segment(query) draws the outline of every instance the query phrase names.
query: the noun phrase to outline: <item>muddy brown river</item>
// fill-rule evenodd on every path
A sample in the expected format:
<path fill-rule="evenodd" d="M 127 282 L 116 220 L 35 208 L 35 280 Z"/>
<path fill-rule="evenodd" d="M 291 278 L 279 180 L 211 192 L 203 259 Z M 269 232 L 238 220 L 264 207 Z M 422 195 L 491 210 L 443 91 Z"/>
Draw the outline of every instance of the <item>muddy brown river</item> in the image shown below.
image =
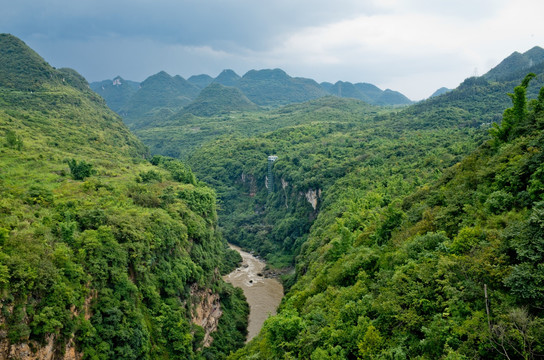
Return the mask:
<path fill-rule="evenodd" d="M 242 250 L 238 247 L 230 244 L 231 248 L 239 252 L 242 257 L 243 261 L 242 265 L 229 274 L 224 276 L 223 279 L 234 286 L 242 288 L 250 307 L 247 342 L 258 334 L 263 325 L 264 321 L 271 315 L 276 314 L 276 310 L 283 296 L 283 288 L 280 282 L 276 279 L 262 276 L 266 264 L 265 262 Z"/>

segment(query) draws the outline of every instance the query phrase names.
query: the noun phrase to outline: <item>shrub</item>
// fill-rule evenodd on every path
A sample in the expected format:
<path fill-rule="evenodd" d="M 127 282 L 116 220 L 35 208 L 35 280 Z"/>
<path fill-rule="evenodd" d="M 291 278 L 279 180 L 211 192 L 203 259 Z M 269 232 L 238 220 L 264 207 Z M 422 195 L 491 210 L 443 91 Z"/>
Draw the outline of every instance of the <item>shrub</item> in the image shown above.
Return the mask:
<path fill-rule="evenodd" d="M 70 167 L 71 174 L 74 180 L 83 180 L 88 177 L 92 175 L 94 172 L 92 168 L 92 164 L 86 162 L 82 160 L 82 161 L 78 162 L 74 159 L 73 159 L 69 161 L 68 160 L 69 169 Z"/>
<path fill-rule="evenodd" d="M 20 151 L 22 149 L 23 145 L 23 141 L 21 137 L 21 136 L 16 135 L 16 134 L 13 130 L 8 130 L 6 133 L 6 144 L 8 147 L 16 149 Z"/>
<path fill-rule="evenodd" d="M 145 183 L 149 183 L 154 181 L 161 182 L 162 180 L 162 176 L 158 171 L 152 170 L 148 170 L 150 171 L 146 171 L 140 172 L 138 178 L 135 180 L 138 182 Z"/>

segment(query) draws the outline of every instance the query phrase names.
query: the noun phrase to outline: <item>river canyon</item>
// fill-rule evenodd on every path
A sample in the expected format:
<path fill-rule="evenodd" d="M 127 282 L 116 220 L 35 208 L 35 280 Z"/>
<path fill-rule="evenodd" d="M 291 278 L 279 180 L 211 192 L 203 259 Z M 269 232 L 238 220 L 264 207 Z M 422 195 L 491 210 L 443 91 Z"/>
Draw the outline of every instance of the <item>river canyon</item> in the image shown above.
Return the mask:
<path fill-rule="evenodd" d="M 243 260 L 242 265 L 229 274 L 224 276 L 224 280 L 236 287 L 242 288 L 245 296 L 250 307 L 247 342 L 258 334 L 268 316 L 276 314 L 276 310 L 283 296 L 283 288 L 280 282 L 274 278 L 268 278 L 264 276 L 264 270 L 266 263 L 249 253 L 242 250 L 238 247 L 230 244 L 230 247 L 240 253 Z"/>

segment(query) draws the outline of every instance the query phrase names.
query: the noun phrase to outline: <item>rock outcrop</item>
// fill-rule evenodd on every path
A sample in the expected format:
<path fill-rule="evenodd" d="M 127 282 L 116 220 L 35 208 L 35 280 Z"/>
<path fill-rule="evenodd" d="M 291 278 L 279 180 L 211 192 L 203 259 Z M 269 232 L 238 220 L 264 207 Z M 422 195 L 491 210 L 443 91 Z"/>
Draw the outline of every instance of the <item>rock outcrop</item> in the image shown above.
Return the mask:
<path fill-rule="evenodd" d="M 211 334 L 217 330 L 218 323 L 222 313 L 219 294 L 215 294 L 209 289 L 198 289 L 195 285 L 191 289 L 191 296 L 194 306 L 192 316 L 192 322 L 197 325 L 201 326 L 205 330 L 205 335 L 203 341 L 203 346 L 206 347 L 210 346 L 213 341 Z"/>
<path fill-rule="evenodd" d="M 314 211 L 317 209 L 318 200 L 321 196 L 321 189 L 313 190 L 315 189 L 309 189 L 304 195 L 307 200 L 311 205 L 313 207 Z"/>
<path fill-rule="evenodd" d="M 255 178 L 253 175 L 242 173 L 241 177 L 242 183 L 245 185 L 247 183 L 249 187 L 249 196 L 253 197 L 254 196 L 256 195 L 257 190 L 257 186 Z"/>

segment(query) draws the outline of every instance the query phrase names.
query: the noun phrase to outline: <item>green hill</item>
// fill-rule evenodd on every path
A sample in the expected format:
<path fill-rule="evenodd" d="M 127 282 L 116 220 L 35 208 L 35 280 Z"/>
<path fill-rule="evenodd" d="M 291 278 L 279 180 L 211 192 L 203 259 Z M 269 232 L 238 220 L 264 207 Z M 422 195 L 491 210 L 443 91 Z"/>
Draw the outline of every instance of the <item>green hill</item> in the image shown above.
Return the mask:
<path fill-rule="evenodd" d="M 442 88 L 437 89 L 429 98 L 435 97 L 443 94 L 453 90 L 445 87 L 440 87 Z"/>
<path fill-rule="evenodd" d="M 544 62 L 544 50 L 540 47 L 536 46 L 522 54 L 518 52 L 513 53 L 484 75 L 485 78 L 491 80 L 499 80 L 508 78 L 511 73 L 521 71 L 528 72 L 531 67 L 538 65 Z"/>
<path fill-rule="evenodd" d="M 404 116 L 411 117 L 413 126 L 420 126 L 424 123 L 428 126 L 441 126 L 445 123 L 456 124 L 460 126 L 481 127 L 489 127 L 494 122 L 501 122 L 503 110 L 510 105 L 511 100 L 508 94 L 515 86 L 521 82 L 527 72 L 523 70 L 517 71 L 513 70 L 502 81 L 489 81 L 486 76 L 468 78 L 455 89 L 440 96 L 433 97 L 409 107 L 403 112 Z M 527 69 L 529 72 L 533 72 L 540 77 L 544 77 L 544 62 Z M 535 82 L 530 84 L 527 90 L 529 97 L 536 99 L 539 89 Z M 439 120 L 433 123 L 432 118 Z"/>
<path fill-rule="evenodd" d="M 376 86 L 372 84 L 366 83 L 356 83 L 354 86 L 361 92 L 366 96 L 370 98 L 371 99 L 377 99 L 384 92 Z"/>
<path fill-rule="evenodd" d="M 216 82 L 222 85 L 227 86 L 237 86 L 238 82 L 242 78 L 232 70 L 228 69 L 224 69 L 214 80 L 214 82 Z"/>
<path fill-rule="evenodd" d="M 37 54 L 29 48 L 20 39 L 8 34 L 0 34 L 0 44 L 2 45 L 0 49 L 0 87 L 22 90 L 34 90 L 46 83 L 59 82 L 59 73 L 54 69 Z"/>
<path fill-rule="evenodd" d="M 131 124 L 152 152 L 186 158 L 188 163 L 156 155 L 149 163 L 147 150 L 72 69 L 54 69 L 15 38 L 0 37 L 17 61 L 1 63 L 0 108 L 0 346 L 17 359 L 30 352 L 37 358 L 62 358 L 65 352 L 92 359 L 490 359 L 538 359 L 544 352 L 544 101 L 542 48 L 514 54 L 484 76 L 466 79 L 457 89 L 407 107 L 378 107 L 353 98 L 318 95 L 326 90 L 352 96 L 363 93 L 374 101 L 404 101 L 402 94 L 367 84 L 342 83 L 318 85 L 312 80 L 291 77 L 281 70 L 250 71 L 241 78 L 227 70 L 205 89 L 162 72 L 147 80 L 148 99 L 141 97 L 138 119 Z M 230 353 L 243 344 L 247 310 L 242 294 L 222 282 L 220 274 L 234 265 L 225 239 L 261 254 L 272 269 L 281 269 L 286 294 L 277 315 L 269 317 L 260 334 L 240 350 Z M 223 311 L 218 328 L 200 326 L 195 319 L 208 306 Z M 248 94 L 257 98 L 269 109 L 257 109 Z M 195 101 L 181 106 L 189 97 L 181 94 L 192 89 Z M 221 86 L 229 81 L 237 87 Z"/>
<path fill-rule="evenodd" d="M 191 103 L 185 107 L 183 109 L 178 115 L 185 114 L 191 114 L 197 116 L 202 116 L 207 117 L 231 112 L 250 111 L 256 111 L 260 108 L 253 103 L 239 90 L 237 88 L 224 86 L 218 83 L 212 83 L 202 90 L 198 97 Z"/>
<path fill-rule="evenodd" d="M 126 107 L 129 100 L 138 90 L 140 86 L 139 82 L 129 81 L 118 76 L 111 80 L 106 80 L 99 82 L 94 82 L 90 84 L 91 89 L 104 98 L 108 107 L 122 116 L 122 109 Z"/>
<path fill-rule="evenodd" d="M 121 111 L 124 115 L 124 119 L 127 124 L 132 127 L 139 127 L 157 117 L 165 117 L 178 111 L 197 97 L 200 89 L 178 75 L 173 77 L 163 71 L 161 71 L 142 82 L 139 89 L 129 100 L 125 106 Z"/>
<path fill-rule="evenodd" d="M 195 116 L 183 110 L 178 114 L 149 124 L 145 127 L 135 130 L 135 132 L 150 149 L 152 153 L 186 159 L 197 149 L 223 136 L 249 137 L 275 130 L 283 127 L 314 122 L 324 122 L 335 121 L 336 117 L 346 114 L 353 116 L 365 116 L 382 112 L 379 108 L 361 102 L 353 99 L 342 99 L 329 96 L 317 99 L 307 103 L 295 104 L 272 110 L 230 111 L 226 112 L 222 110 L 211 116 Z M 237 92 L 235 99 L 239 99 Z"/>
<path fill-rule="evenodd" d="M 542 154 L 544 122 L 544 88 L 531 101 L 526 100 L 527 80 L 520 79 L 513 93 L 513 106 L 504 112 L 502 123 L 493 127 L 492 136 L 472 125 L 487 114 L 485 99 L 489 99 L 489 111 L 495 112 L 495 85 L 482 79 L 469 79 L 457 90 L 402 111 L 370 118 L 349 119 L 344 123 L 313 124 L 290 127 L 249 139 L 223 139 L 199 150 L 191 160 L 196 172 L 216 187 L 225 207 L 221 216 L 227 239 L 261 252 L 272 264 L 289 264 L 289 255 L 296 255 L 295 276 L 284 279 L 289 288 L 278 315 L 268 319 L 260 335 L 229 359 L 320 358 L 324 359 L 389 358 L 453 359 L 538 358 L 544 351 L 542 252 L 544 233 L 542 229 Z M 270 153 L 279 156 L 273 166 L 273 186 L 265 159 Z M 480 96 L 471 104 L 469 94 Z M 219 154 L 238 154 L 235 158 Z"/>
<path fill-rule="evenodd" d="M 375 100 L 375 105 L 407 105 L 413 102 L 405 96 L 399 92 L 387 89 Z"/>
<path fill-rule="evenodd" d="M 226 239 L 262 254 L 273 267 L 295 266 L 295 275 L 283 277 L 288 291 L 277 316 L 269 318 L 260 335 L 230 359 L 265 358 L 403 358 L 497 358 L 506 352 L 512 359 L 530 347 L 530 357 L 542 353 L 542 313 L 537 302 L 542 285 L 537 271 L 539 254 L 531 261 L 521 252 L 522 245 L 511 245 L 523 227 L 522 244 L 541 235 L 529 209 L 542 200 L 539 194 L 531 199 L 529 186 L 538 186 L 544 93 L 538 94 L 538 83 L 531 83 L 526 89 L 531 102 L 526 112 L 516 108 L 503 112 L 512 103 L 507 93 L 523 81 L 524 75 L 512 82 L 521 72 L 513 72 L 502 82 L 470 77 L 454 91 L 397 111 L 371 115 L 353 111 L 359 103 L 350 101 L 331 107 L 334 98 L 295 105 L 275 111 L 294 110 L 314 119 L 329 114 L 329 121 L 301 123 L 251 137 L 225 136 L 198 149 L 189 160 L 198 176 L 216 188 L 223 205 L 219 219 Z M 488 138 L 489 122 L 499 121 L 506 119 L 495 131 L 502 140 L 491 140 L 466 161 L 462 159 Z M 462 168 L 472 171 L 459 175 L 465 185 L 449 184 L 452 172 Z M 488 323 L 485 302 L 484 283 L 489 292 L 491 307 Z M 266 160 L 270 154 L 278 156 L 269 173 Z M 542 79 L 542 65 L 532 67 Z M 529 263 L 518 268 L 519 261 Z M 519 113 L 523 120 L 513 120 Z"/>
<path fill-rule="evenodd" d="M 326 87 L 327 92 L 334 96 L 352 98 L 358 99 L 364 101 L 368 103 L 372 103 L 372 98 L 366 95 L 357 88 L 356 86 L 349 82 L 338 81 L 333 85 L 329 87 Z"/>
<path fill-rule="evenodd" d="M 326 92 L 314 81 L 310 79 L 300 78 L 293 78 L 288 75 L 281 69 L 267 69 L 263 70 L 251 70 L 244 75 L 235 86 L 239 88 L 252 102 L 262 106 L 275 106 L 307 101 L 321 97 L 326 95 Z"/>
<path fill-rule="evenodd" d="M 349 82 L 338 81 L 336 84 L 326 83 L 321 83 L 320 86 L 331 95 L 342 97 L 353 98 L 361 100 L 374 105 L 388 106 L 395 105 L 407 105 L 412 104 L 412 101 L 397 91 L 394 91 L 387 89 L 383 91 L 374 85 L 366 83 L 361 83 L 353 84 Z"/>
<path fill-rule="evenodd" d="M 194 75 L 188 78 L 187 81 L 192 84 L 202 89 L 206 87 L 211 84 L 214 80 L 213 78 L 208 75 L 204 74 L 200 74 L 202 75 Z"/>
<path fill-rule="evenodd" d="M 195 358 L 201 356 L 223 359 L 227 353 L 244 342 L 247 310 L 242 294 L 221 281 L 218 270 L 225 270 L 225 244 L 216 230 L 216 204 L 214 191 L 198 182 L 187 165 L 172 159 L 155 158 L 149 163 L 147 149 L 89 87 L 81 76 L 71 70 L 53 68 L 17 38 L 0 34 L 0 54 L 10 54 L 0 62 L 2 77 L 0 87 L 0 267 L 1 310 L 0 318 L 2 354 L 15 358 L 64 358 L 65 353 L 74 358 L 112 359 Z M 203 347 L 214 327 L 202 327 L 197 315 L 209 302 L 223 310 L 211 347 Z"/>
<path fill-rule="evenodd" d="M 373 85 L 364 83 L 353 84 L 346 82 L 338 82 L 334 84 L 317 84 L 314 80 L 302 78 L 293 78 L 280 69 L 251 70 L 242 77 L 228 69 L 223 71 L 214 79 L 205 74 L 193 76 L 186 80 L 178 76 L 172 77 L 164 72 L 153 75 L 140 84 L 117 77 L 115 79 L 92 83 L 91 88 L 104 98 L 109 107 L 122 116 L 126 124 L 136 131 L 144 131 L 156 127 L 164 128 L 176 122 L 176 114 L 197 113 L 201 116 L 210 116 L 218 113 L 248 106 L 245 100 L 233 100 L 233 92 L 223 92 L 225 99 L 218 99 L 219 92 L 214 94 L 214 102 L 223 104 L 217 107 L 203 97 L 192 105 L 190 111 L 180 111 L 196 99 L 202 89 L 213 83 L 236 88 L 252 103 L 266 107 L 275 107 L 308 101 L 332 94 L 336 96 L 359 99 L 371 104 L 383 106 L 411 104 L 411 101 L 399 93 L 389 90 L 383 91 Z M 203 101 L 213 108 L 204 109 Z M 148 141 L 149 137 L 145 136 L 145 142 L 154 148 Z M 233 105 L 226 105 L 230 101 L 234 101 Z M 249 105 L 248 110 L 255 109 Z M 160 149 L 159 153 L 166 153 Z M 205 94 L 207 98 L 211 94 Z"/>

